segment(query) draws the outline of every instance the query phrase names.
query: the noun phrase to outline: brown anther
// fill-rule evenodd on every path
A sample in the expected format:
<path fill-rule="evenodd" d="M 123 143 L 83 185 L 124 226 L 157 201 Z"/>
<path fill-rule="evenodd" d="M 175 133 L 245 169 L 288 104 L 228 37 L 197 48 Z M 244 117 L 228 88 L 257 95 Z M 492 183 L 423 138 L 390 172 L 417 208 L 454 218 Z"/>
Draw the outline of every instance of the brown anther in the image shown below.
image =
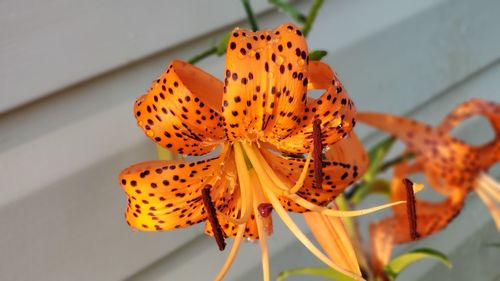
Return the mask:
<path fill-rule="evenodd" d="M 321 122 L 320 118 L 313 121 L 313 132 L 312 134 L 313 138 L 313 142 L 314 176 L 314 187 L 318 189 L 322 189 L 322 181 L 323 177 L 322 166 L 322 155 L 323 147 L 322 143 Z"/>
<path fill-rule="evenodd" d="M 407 208 L 407 212 L 408 220 L 409 224 L 410 236 L 412 240 L 415 240 L 420 237 L 417 231 L 417 225 L 416 208 L 415 197 L 413 187 L 413 182 L 406 178 L 402 180 L 404 185 L 405 185 L 407 198 L 407 204 L 406 202 Z"/>
<path fill-rule="evenodd" d="M 273 208 L 272 204 L 268 203 L 260 203 L 257 208 L 260 214 L 263 218 L 269 217 L 271 213 L 273 209 Z"/>
<path fill-rule="evenodd" d="M 211 198 L 210 192 L 212 185 L 206 185 L 202 190 L 202 198 L 205 209 L 207 213 L 208 220 L 211 225 L 214 236 L 220 251 L 224 250 L 226 245 L 223 231 L 217 217 L 215 208 Z"/>

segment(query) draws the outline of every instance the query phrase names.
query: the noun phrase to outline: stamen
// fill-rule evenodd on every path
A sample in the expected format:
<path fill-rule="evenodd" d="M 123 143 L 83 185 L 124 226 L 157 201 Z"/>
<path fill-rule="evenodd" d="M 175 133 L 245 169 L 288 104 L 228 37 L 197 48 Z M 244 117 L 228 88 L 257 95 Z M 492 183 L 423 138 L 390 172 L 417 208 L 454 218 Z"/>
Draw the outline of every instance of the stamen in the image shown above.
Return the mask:
<path fill-rule="evenodd" d="M 237 234 L 234 240 L 232 247 L 228 256 L 223 266 L 220 270 L 216 277 L 213 279 L 216 281 L 221 281 L 227 272 L 235 258 L 237 254 L 242 241 L 246 226 L 245 224 L 240 224 L 238 227 Z"/>
<path fill-rule="evenodd" d="M 243 143 L 241 144 L 253 167 L 259 175 L 264 176 L 266 176 L 267 181 L 273 181 L 267 175 L 266 168 L 268 171 L 272 171 L 271 167 L 266 162 L 259 158 L 260 154 L 257 149 L 254 150 L 253 146 Z M 274 192 L 278 194 L 285 194 L 286 191 L 288 191 L 288 187 L 285 185 L 278 187 L 275 185 L 269 185 L 269 188 L 273 189 L 273 193 Z"/>
<path fill-rule="evenodd" d="M 377 206 L 363 209 L 346 211 L 340 210 L 336 210 L 323 207 L 315 204 L 295 194 L 287 195 L 287 198 L 293 201 L 299 205 L 311 211 L 319 212 L 327 216 L 340 217 L 353 217 L 360 216 L 368 214 L 384 209 L 394 206 L 407 203 L 404 201 L 398 201 Z"/>
<path fill-rule="evenodd" d="M 259 174 L 266 177 L 269 180 L 275 183 L 275 185 L 270 185 L 270 188 L 277 194 L 285 195 L 286 194 L 293 194 L 297 192 L 303 185 L 306 179 L 308 172 L 312 153 L 309 153 L 308 155 L 302 171 L 298 180 L 293 187 L 289 188 L 289 185 L 284 184 L 274 172 L 262 155 L 259 150 L 250 146 L 243 144 L 245 150 L 252 164 Z"/>
<path fill-rule="evenodd" d="M 251 174 L 252 179 L 255 179 L 255 188 L 253 193 L 254 207 L 255 217 L 259 239 L 259 243 L 261 250 L 261 254 L 263 277 L 263 281 L 270 281 L 269 255 L 267 244 L 267 238 L 268 236 L 264 221 L 266 219 L 262 214 L 262 208 L 266 211 L 268 217 L 272 209 L 272 205 L 268 203 L 261 203 L 264 198 L 262 192 L 262 188 L 259 182 L 257 174 L 253 170 Z M 269 205 L 271 206 L 269 211 Z M 256 213 L 260 213 L 260 215 Z"/>
<path fill-rule="evenodd" d="M 476 186 L 477 186 L 483 189 L 491 196 L 492 196 L 495 201 L 500 201 L 500 184 L 487 174 L 483 172 L 482 171 L 476 179 L 475 187 Z"/>
<path fill-rule="evenodd" d="M 234 146 L 236 167 L 239 181 L 240 185 L 241 197 L 240 214 L 240 218 L 236 219 L 222 213 L 220 213 L 224 218 L 232 223 L 237 225 L 242 224 L 246 224 L 252 212 L 252 197 L 250 180 L 247 167 L 242 149 L 239 143 L 235 143 Z"/>
<path fill-rule="evenodd" d="M 202 190 L 202 197 L 206 212 L 207 212 L 208 219 L 213 231 L 214 237 L 218 245 L 220 251 L 224 250 L 226 245 L 223 232 L 220 224 L 217 217 L 215 208 L 211 199 L 210 190 L 212 186 L 207 184 Z"/>
<path fill-rule="evenodd" d="M 475 190 L 488 209 L 496 225 L 498 230 L 500 231 L 500 207 L 497 199 L 493 196 L 498 190 L 498 184 L 485 173 L 481 173 L 476 180 L 475 185 Z"/>
<path fill-rule="evenodd" d="M 322 143 L 321 122 L 320 118 L 313 121 L 313 134 L 312 132 L 314 151 L 313 149 L 314 167 L 314 175 L 315 179 L 314 183 L 314 187 L 318 189 L 322 189 L 322 181 L 323 177 L 322 166 L 322 155 L 323 147 Z"/>
<path fill-rule="evenodd" d="M 252 181 L 254 184 L 253 192 L 254 198 L 254 211 L 256 219 L 261 221 L 263 226 L 263 230 L 268 237 L 272 235 L 273 231 L 273 223 L 271 214 L 272 210 L 272 205 L 268 203 L 264 203 L 267 202 L 263 193 L 261 184 L 256 172 L 253 168 L 249 173 Z M 259 207 L 265 209 L 260 212 Z M 263 212 L 266 216 L 263 216 Z"/>
<path fill-rule="evenodd" d="M 417 223 L 416 210 L 415 197 L 413 187 L 413 182 L 406 178 L 402 180 L 404 185 L 405 185 L 406 190 L 407 204 L 407 213 L 410 230 L 410 236 L 412 240 L 416 240 L 419 236 L 419 235 L 417 231 Z"/>
<path fill-rule="evenodd" d="M 263 218 L 269 217 L 273 209 L 272 204 L 268 203 L 260 203 L 257 208 L 260 214 Z"/>

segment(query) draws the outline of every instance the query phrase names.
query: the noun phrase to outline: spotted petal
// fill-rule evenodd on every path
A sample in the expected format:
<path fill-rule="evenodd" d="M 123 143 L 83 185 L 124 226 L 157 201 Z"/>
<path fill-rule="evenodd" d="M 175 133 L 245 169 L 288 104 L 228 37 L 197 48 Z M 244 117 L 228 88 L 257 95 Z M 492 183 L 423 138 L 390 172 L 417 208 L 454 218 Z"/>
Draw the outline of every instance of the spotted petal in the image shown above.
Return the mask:
<path fill-rule="evenodd" d="M 221 119 L 218 112 L 221 107 L 223 86 L 221 82 L 207 73 L 191 65 L 181 61 L 173 61 L 164 73 L 153 83 L 147 94 L 139 98 L 136 102 L 134 111 L 138 124 L 144 131 L 146 135 L 162 146 L 179 154 L 200 155 L 210 152 L 224 139 L 224 133 L 221 127 Z"/>
<path fill-rule="evenodd" d="M 285 24 L 274 30 L 253 32 L 246 30 L 236 29 L 229 40 L 226 59 L 226 71 L 223 108 L 224 124 L 228 138 L 232 140 L 245 138 L 250 139 L 280 139 L 290 134 L 299 123 L 306 101 L 308 53 L 306 41 L 299 29 L 292 24 Z"/>
<path fill-rule="evenodd" d="M 482 115 L 488 120 L 490 125 L 494 132 L 495 136 L 491 141 L 475 146 L 471 146 L 471 148 L 478 157 L 478 162 L 480 162 L 483 168 L 488 167 L 497 162 L 500 161 L 500 104 L 494 102 L 478 99 L 471 99 L 460 104 L 451 111 L 436 128 L 436 129 L 449 134 L 453 128 L 454 128 L 466 119 L 476 115 Z"/>
<path fill-rule="evenodd" d="M 126 211 L 126 220 L 131 227 L 146 231 L 167 230 L 188 226 L 206 220 L 206 215 L 201 196 L 201 189 L 210 183 L 213 187 L 212 193 L 214 197 L 218 197 L 219 183 L 222 174 L 230 172 L 223 168 L 223 156 L 194 162 L 178 161 L 152 161 L 136 164 L 122 171 L 119 177 L 119 182 L 127 194 L 128 198 L 128 205 Z"/>
<path fill-rule="evenodd" d="M 309 81 L 308 89 L 321 89 L 326 90 L 318 99 L 308 98 L 307 104 L 301 117 L 301 122 L 289 136 L 283 139 L 272 142 L 280 151 L 292 153 L 305 153 L 309 151 L 312 144 L 313 121 L 317 119 L 321 120 L 322 140 L 323 145 L 331 145 L 344 138 L 350 133 L 355 124 L 355 117 L 356 113 L 354 104 L 349 97 L 342 84 L 328 65 L 318 61 L 310 62 L 308 76 Z"/>

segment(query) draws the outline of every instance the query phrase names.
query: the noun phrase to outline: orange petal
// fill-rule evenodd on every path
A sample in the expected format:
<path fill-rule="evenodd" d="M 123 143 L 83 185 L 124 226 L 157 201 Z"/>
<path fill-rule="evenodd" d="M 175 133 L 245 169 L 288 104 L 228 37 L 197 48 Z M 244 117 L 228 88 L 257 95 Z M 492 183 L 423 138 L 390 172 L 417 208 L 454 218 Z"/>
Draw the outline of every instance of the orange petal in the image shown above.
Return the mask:
<path fill-rule="evenodd" d="M 357 274 L 361 276 L 360 268 L 356 256 L 354 249 L 341 218 L 325 216 L 317 212 L 307 212 L 303 214 L 305 220 L 314 236 L 330 259 L 344 269 Z"/>
<path fill-rule="evenodd" d="M 131 227 L 146 231 L 168 230 L 198 223 L 206 219 L 201 196 L 201 189 L 207 184 L 214 186 L 212 191 L 213 197 L 217 197 L 218 181 L 224 170 L 221 166 L 223 162 L 223 156 L 205 160 L 190 162 L 178 160 L 174 161 L 163 161 L 159 160 L 140 163 L 129 167 L 120 173 L 119 182 L 128 196 L 128 206 L 126 210 L 126 220 Z"/>
<path fill-rule="evenodd" d="M 449 139 L 444 139 L 441 137 L 446 137 L 438 134 L 438 132 L 428 125 L 408 118 L 395 115 L 369 112 L 358 112 L 357 119 L 362 122 L 375 127 L 397 137 L 404 142 L 407 143 L 410 149 L 419 153 L 424 153 L 428 156 L 431 156 L 430 146 L 432 142 L 438 142 L 449 141 Z"/>
<path fill-rule="evenodd" d="M 355 119 L 356 111 L 353 103 L 350 99 L 341 82 L 327 65 L 321 62 L 313 62 L 309 67 L 309 89 L 323 89 L 326 91 L 317 99 L 309 98 L 303 116 L 301 116 L 301 123 L 291 135 L 291 136 L 277 142 L 273 143 L 279 150 L 292 153 L 304 153 L 308 152 L 312 143 L 312 134 L 313 128 L 312 124 L 315 119 L 321 119 L 322 139 L 323 145 L 331 145 L 344 138 L 350 133 L 355 124 Z"/>
<path fill-rule="evenodd" d="M 372 265 L 375 275 L 379 275 L 382 271 L 385 265 L 387 265 L 390 259 L 393 247 L 394 223 L 392 218 L 390 219 L 385 219 L 381 221 L 371 224 L 369 228 L 370 234 L 370 257 Z"/>
<path fill-rule="evenodd" d="M 498 103 L 488 101 L 479 99 L 472 99 L 462 103 L 455 107 L 437 127 L 438 130 L 448 133 L 455 127 L 465 120 L 475 115 L 482 115 L 488 120 L 495 134 L 495 138 L 491 141 L 477 146 L 472 146 L 471 149 L 476 155 L 478 159 L 478 169 L 484 170 L 500 160 L 500 104 Z"/>
<path fill-rule="evenodd" d="M 437 128 L 444 131 L 449 132 L 461 122 L 466 119 L 475 115 L 482 115 L 489 120 L 491 125 L 494 129 L 497 136 L 500 135 L 500 104 L 497 103 L 479 99 L 471 99 L 460 104 L 456 107 L 448 114 Z"/>
<path fill-rule="evenodd" d="M 306 42 L 299 29 L 292 24 L 285 24 L 275 29 L 255 32 L 241 29 L 235 29 L 228 43 L 226 62 L 226 72 L 223 108 L 223 114 L 228 138 L 232 140 L 244 138 L 254 139 L 258 137 L 263 137 L 271 139 L 279 139 L 290 134 L 290 133 L 300 120 L 306 100 L 308 53 Z"/>
<path fill-rule="evenodd" d="M 465 199 L 465 195 L 457 190 L 457 198 L 453 199 L 448 199 L 438 203 L 425 201 L 417 199 L 416 201 L 417 219 L 417 232 L 420 238 L 423 238 L 431 235 L 445 228 L 459 213 L 463 205 Z M 407 213 L 401 213 L 397 212 L 395 217 L 389 218 L 393 221 L 394 243 L 398 244 L 411 242 L 413 241 L 410 235 Z"/>
<path fill-rule="evenodd" d="M 141 97 L 136 101 L 134 110 L 138 124 L 144 131 L 146 135 L 163 147 L 180 154 L 201 155 L 209 152 L 215 148 L 225 136 L 221 126 L 221 117 L 217 112 L 221 107 L 221 97 L 223 89 L 223 84 L 209 74 L 191 65 L 181 61 L 173 61 L 164 73 L 154 82 L 147 94 Z"/>
<path fill-rule="evenodd" d="M 330 146 L 326 154 L 327 159 L 334 161 L 340 162 L 349 163 L 358 167 L 358 174 L 363 175 L 368 167 L 368 157 L 363 144 L 357 135 L 353 130 L 349 135 L 349 136 Z"/>

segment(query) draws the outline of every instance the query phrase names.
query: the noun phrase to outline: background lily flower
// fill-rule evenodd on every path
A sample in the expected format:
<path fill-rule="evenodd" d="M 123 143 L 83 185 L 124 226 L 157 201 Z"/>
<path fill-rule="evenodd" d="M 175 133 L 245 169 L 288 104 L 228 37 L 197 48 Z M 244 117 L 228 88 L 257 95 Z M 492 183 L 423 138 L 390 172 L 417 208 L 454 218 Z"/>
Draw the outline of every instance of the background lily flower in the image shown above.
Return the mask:
<path fill-rule="evenodd" d="M 498 228 L 500 228 L 500 184 L 487 175 L 488 168 L 492 166 L 500 160 L 500 104 L 477 99 L 473 99 L 458 105 L 438 126 L 434 127 L 406 118 L 387 114 L 371 113 L 360 113 L 358 117 L 360 121 L 376 127 L 392 134 L 407 144 L 407 150 L 416 154 L 415 160 L 411 164 L 405 163 L 398 164 L 395 168 L 393 180 L 391 186 L 391 200 L 399 200 L 405 197 L 402 187 L 402 180 L 412 174 L 422 171 L 433 188 L 447 198 L 441 202 L 428 202 L 416 199 L 417 234 L 422 238 L 432 234 L 444 228 L 460 211 L 468 193 L 474 189 L 489 209 Z M 408 222 L 405 209 L 394 205 L 394 217 L 388 218 L 372 225 L 371 229 L 372 247 L 372 252 L 375 268 L 379 270 L 388 261 L 393 244 L 398 244 L 411 241 L 410 233 L 402 228 L 407 228 Z M 470 145 L 451 136 L 450 131 L 461 122 L 474 115 L 483 115 L 490 123 L 495 132 L 495 138 L 490 142 L 477 146 Z"/>
<path fill-rule="evenodd" d="M 260 207 L 271 205 L 283 221 L 303 244 L 316 256 L 331 267 L 338 267 L 306 237 L 289 217 L 288 212 L 301 212 L 312 210 L 331 216 L 349 216 L 363 214 L 385 207 L 381 206 L 366 210 L 346 212 L 325 208 L 326 204 L 360 176 L 361 169 L 355 163 L 324 160 L 319 157 L 311 158 L 311 152 L 346 138 L 355 124 L 355 109 L 343 86 L 330 68 L 322 62 L 309 61 L 306 42 L 300 30 L 292 24 L 285 24 L 274 30 L 253 32 L 236 28 L 228 41 L 224 83 L 192 65 L 175 60 L 152 85 L 148 93 L 138 99 L 134 109 L 137 122 L 147 136 L 163 147 L 177 153 L 194 156 L 206 154 L 221 146 L 219 156 L 196 161 L 148 161 L 131 166 L 121 173 L 119 181 L 128 196 L 126 220 L 131 227 L 146 231 L 160 231 L 184 227 L 209 220 L 205 230 L 207 234 L 220 233 L 216 236 L 220 249 L 224 248 L 223 236 L 236 237 L 227 261 L 216 279 L 222 278 L 233 260 L 243 237 L 260 240 L 265 280 L 269 280 L 266 236 L 270 234 L 269 227 L 271 218 L 260 213 Z M 308 89 L 324 89 L 324 93 L 316 99 L 307 96 Z M 276 152 L 292 154 L 308 154 L 307 159 L 283 156 Z M 315 184 L 318 172 L 318 164 L 323 175 L 321 185 Z"/>

